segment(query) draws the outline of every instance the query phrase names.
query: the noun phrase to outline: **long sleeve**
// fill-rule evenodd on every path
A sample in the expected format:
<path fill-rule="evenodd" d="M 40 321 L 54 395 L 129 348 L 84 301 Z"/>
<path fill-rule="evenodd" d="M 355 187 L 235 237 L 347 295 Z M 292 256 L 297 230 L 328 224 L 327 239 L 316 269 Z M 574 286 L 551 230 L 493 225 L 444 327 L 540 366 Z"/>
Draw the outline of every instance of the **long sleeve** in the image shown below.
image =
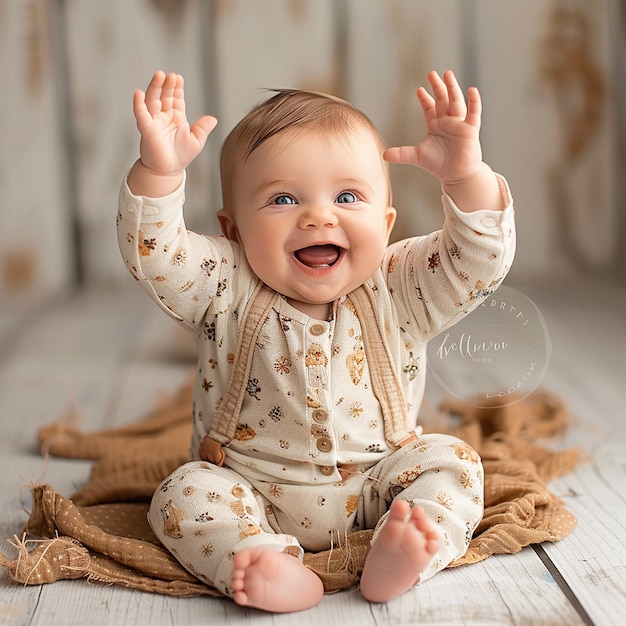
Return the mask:
<path fill-rule="evenodd" d="M 131 274 L 154 301 L 169 314 L 198 333 L 199 325 L 217 298 L 225 297 L 237 254 L 230 242 L 221 237 L 206 237 L 187 230 L 183 219 L 184 183 L 170 195 L 162 198 L 149 198 L 132 195 L 125 178 L 120 191 L 117 221 L 118 242 L 123 259 Z"/>
<path fill-rule="evenodd" d="M 479 211 L 472 213 L 462 213 L 448 195 L 443 195 L 444 224 L 441 230 L 428 235 L 399 242 L 389 247 L 382 267 L 387 273 L 387 280 L 398 314 L 398 321 L 412 336 L 427 340 L 474 308 L 501 283 L 511 266 L 515 251 L 515 232 L 513 207 L 506 181 L 498 177 L 506 206 L 503 211 Z"/>

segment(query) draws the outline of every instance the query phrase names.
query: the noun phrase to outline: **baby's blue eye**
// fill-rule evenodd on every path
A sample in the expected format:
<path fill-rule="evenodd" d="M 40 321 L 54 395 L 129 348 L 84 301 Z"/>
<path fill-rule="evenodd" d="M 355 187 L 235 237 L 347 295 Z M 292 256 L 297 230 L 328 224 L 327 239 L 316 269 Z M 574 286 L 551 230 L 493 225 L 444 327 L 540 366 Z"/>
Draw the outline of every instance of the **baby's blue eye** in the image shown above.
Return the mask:
<path fill-rule="evenodd" d="M 339 203 L 353 203 L 357 202 L 357 199 L 354 193 L 350 192 L 341 192 L 337 198 L 336 202 Z"/>
<path fill-rule="evenodd" d="M 274 204 L 280 205 L 284 205 L 295 204 L 295 200 L 291 197 L 287 195 L 279 195 L 273 200 Z"/>

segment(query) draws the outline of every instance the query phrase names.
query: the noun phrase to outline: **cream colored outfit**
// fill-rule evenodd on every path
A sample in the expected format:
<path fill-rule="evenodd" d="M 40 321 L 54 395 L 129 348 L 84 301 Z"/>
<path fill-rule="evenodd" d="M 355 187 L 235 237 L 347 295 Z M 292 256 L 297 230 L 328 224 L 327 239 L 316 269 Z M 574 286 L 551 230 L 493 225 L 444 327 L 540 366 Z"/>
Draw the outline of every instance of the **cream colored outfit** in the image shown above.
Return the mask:
<path fill-rule="evenodd" d="M 134 197 L 124 182 L 120 195 L 118 226 L 120 249 L 130 272 L 157 303 L 196 335 L 199 355 L 194 400 L 194 430 L 190 462 L 171 475 L 155 493 L 149 518 L 156 535 L 188 570 L 229 595 L 232 554 L 248 545 L 261 545 L 301 556 L 303 550 L 323 550 L 353 530 L 379 526 L 393 498 L 399 497 L 424 508 L 441 535 L 441 547 L 421 579 L 426 579 L 463 554 L 482 513 L 482 467 L 475 452 L 458 440 L 442 435 L 421 436 L 399 450 L 388 434 L 364 347 L 365 324 L 349 295 L 333 303 L 330 321 L 313 320 L 279 297 L 269 311 L 253 346 L 251 367 L 233 440 L 227 447 L 223 468 L 199 460 L 199 444 L 211 429 L 212 418 L 227 389 L 240 335 L 239 321 L 258 282 L 238 245 L 220 237 L 206 237 L 187 231 L 182 217 L 183 187 L 163 199 Z M 511 265 L 514 249 L 513 209 L 505 182 L 500 180 L 507 207 L 503 212 L 461 213 L 444 194 L 445 227 L 436 233 L 392 244 L 367 287 L 374 296 L 375 313 L 385 337 L 396 380 L 408 405 L 407 430 L 414 429 L 425 386 L 425 341 L 466 314 L 498 286 Z M 350 467 L 348 479 L 339 471 Z"/>

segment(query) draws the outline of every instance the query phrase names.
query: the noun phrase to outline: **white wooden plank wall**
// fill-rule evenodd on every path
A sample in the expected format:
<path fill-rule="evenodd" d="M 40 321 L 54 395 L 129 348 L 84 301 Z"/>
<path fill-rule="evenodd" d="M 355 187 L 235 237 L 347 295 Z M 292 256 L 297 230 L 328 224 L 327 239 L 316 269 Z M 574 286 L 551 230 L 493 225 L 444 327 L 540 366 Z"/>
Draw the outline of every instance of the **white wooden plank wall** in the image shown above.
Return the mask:
<path fill-rule="evenodd" d="M 212 36 L 205 9 L 201 0 L 187 0 L 183 2 L 154 2 L 147 0 L 112 0 L 105 2 L 63 2 L 74 136 L 76 143 L 76 185 L 82 238 L 82 252 L 88 281 L 108 280 L 125 276 L 126 270 L 113 260 L 117 259 L 114 220 L 118 191 L 123 175 L 138 156 L 139 137 L 132 112 L 132 99 L 135 88 L 145 89 L 154 71 L 159 68 L 182 73 L 188 82 L 187 103 L 190 117 L 204 113 L 204 87 L 203 36 Z M 209 204 L 208 150 L 190 167 L 186 208 L 190 226 L 206 211 Z"/>
<path fill-rule="evenodd" d="M 55 66 L 59 61 L 54 26 L 55 14 L 53 3 L 37 0 L 19 2 L 0 0 L 0 156 L 0 302 L 13 298 L 13 305 L 26 306 L 43 300 L 67 286 L 72 281 L 74 257 L 66 186 L 67 170 L 59 89 L 56 80 Z"/>
<path fill-rule="evenodd" d="M 430 69 L 455 68 L 465 88 L 475 82 L 483 92 L 485 109 L 482 135 L 486 158 L 508 177 L 515 194 L 521 243 L 513 271 L 519 279 L 591 268 L 597 274 L 617 274 L 625 227 L 618 147 L 625 145 L 623 112 L 614 107 L 626 89 L 622 81 L 610 82 L 624 67 L 624 1 L 530 0 L 520 3 L 491 0 L 191 0 L 111 0 L 107 2 L 56 0 L 0 0 L 0 81 L 12 87 L 0 93 L 0 199 L 0 298 L 57 292 L 72 282 L 78 253 L 86 282 L 129 280 L 117 258 L 113 220 L 120 177 L 138 155 L 138 139 L 131 108 L 133 89 L 145 86 L 155 68 L 180 71 L 186 77 L 189 116 L 213 112 L 221 121 L 205 152 L 189 170 L 187 216 L 190 227 L 211 232 L 216 230 L 214 214 L 220 203 L 217 172 L 219 146 L 226 133 L 262 94 L 263 87 L 290 86 L 327 90 L 349 98 L 373 118 L 390 144 L 418 141 L 424 128 L 414 91 Z M 438 182 L 413 168 L 393 166 L 393 180 L 400 217 L 394 236 L 399 238 L 437 228 L 441 221 Z M 581 128 L 589 128 L 581 154 L 568 154 L 566 143 Z M 559 168 L 563 188 L 549 192 L 549 168 Z M 73 227 L 81 235 L 79 251 L 74 250 Z"/>
<path fill-rule="evenodd" d="M 501 3 L 490 0 L 477 0 L 477 70 L 485 101 L 483 143 L 486 158 L 507 176 L 514 192 L 520 245 L 514 268 L 515 276 L 560 275 L 583 271 L 607 275 L 618 254 L 617 212 L 623 210 L 614 197 L 615 181 L 624 167 L 615 158 L 615 117 L 625 113 L 615 108 L 614 94 L 618 86 L 612 83 L 613 60 L 609 44 L 608 7 L 616 3 L 608 1 L 581 2 L 533 0 Z"/>

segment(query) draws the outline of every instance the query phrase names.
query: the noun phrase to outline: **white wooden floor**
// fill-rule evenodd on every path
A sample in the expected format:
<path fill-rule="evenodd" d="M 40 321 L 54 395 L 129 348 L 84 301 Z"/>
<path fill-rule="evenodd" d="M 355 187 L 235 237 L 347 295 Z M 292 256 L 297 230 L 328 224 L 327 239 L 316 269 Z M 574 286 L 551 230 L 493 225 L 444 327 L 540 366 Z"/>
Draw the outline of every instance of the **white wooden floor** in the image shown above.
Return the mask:
<path fill-rule="evenodd" d="M 626 623 L 626 390 L 624 359 L 626 344 L 626 291 L 592 286 L 588 280 L 584 285 L 517 287 L 537 304 L 546 319 L 555 347 L 544 385 L 565 397 L 577 420 L 562 445 L 583 444 L 593 459 L 575 472 L 554 482 L 552 488 L 579 518 L 578 528 L 562 542 L 529 548 L 516 555 L 493 557 L 482 563 L 442 572 L 423 586 L 385 605 L 369 605 L 355 590 L 326 597 L 314 610 L 294 615 L 270 615 L 237 607 L 229 601 L 207 598 L 177 599 L 80 581 L 25 587 L 12 582 L 4 571 L 0 573 L 0 625 L 46 625 L 195 624 L 356 624 L 360 626 L 394 624 L 511 624 L 622 625 Z M 12 303 L 0 304 L 0 551 L 14 558 L 14 550 L 3 540 L 21 532 L 29 502 L 28 490 L 20 487 L 43 479 L 64 495 L 69 495 L 88 477 L 89 463 L 52 458 L 46 467 L 34 445 L 36 428 L 60 416 L 73 402 L 84 417 L 84 428 L 102 428 L 136 419 L 150 408 L 158 391 L 174 391 L 187 375 L 191 347 L 186 337 L 133 286 L 130 291 L 79 294 L 34 310 L 11 309 Z"/>

